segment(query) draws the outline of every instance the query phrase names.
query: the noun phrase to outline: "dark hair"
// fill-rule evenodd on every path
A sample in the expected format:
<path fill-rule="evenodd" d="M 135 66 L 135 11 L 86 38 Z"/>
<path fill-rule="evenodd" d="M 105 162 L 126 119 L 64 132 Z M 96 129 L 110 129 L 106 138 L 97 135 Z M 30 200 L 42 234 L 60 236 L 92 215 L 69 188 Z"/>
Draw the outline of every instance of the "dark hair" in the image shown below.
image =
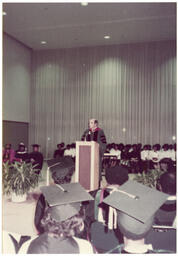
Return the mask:
<path fill-rule="evenodd" d="M 122 234 L 129 239 L 136 240 L 146 237 L 152 226 L 154 218 L 154 216 L 153 216 L 150 218 L 144 223 L 120 211 L 118 211 L 118 216 L 117 218 L 118 222 L 118 226 Z"/>
<path fill-rule="evenodd" d="M 171 195 L 175 195 L 176 193 L 176 172 L 172 171 L 168 171 L 170 172 L 166 172 L 161 175 L 159 181 L 163 192 Z"/>
<path fill-rule="evenodd" d="M 106 169 L 105 177 L 107 182 L 110 184 L 116 184 L 121 185 L 127 181 L 128 179 L 128 171 L 125 167 L 119 166 L 116 166 Z"/>
<path fill-rule="evenodd" d="M 52 218 L 50 213 L 46 211 L 41 221 L 41 224 L 44 229 L 45 232 L 53 233 L 54 234 L 58 237 L 60 237 L 63 239 L 67 237 L 71 237 L 74 236 L 82 231 L 82 227 L 84 226 L 83 218 L 80 213 L 77 214 L 66 220 L 59 222 L 58 222 Z"/>
<path fill-rule="evenodd" d="M 94 123 L 98 125 L 98 119 L 97 121 L 95 118 Z"/>
<path fill-rule="evenodd" d="M 74 172 L 75 168 L 74 166 L 73 166 L 69 168 L 68 166 L 68 173 L 64 176 L 62 177 L 60 172 L 58 171 L 52 173 L 52 177 L 55 183 L 58 184 L 70 183 L 72 176 Z"/>

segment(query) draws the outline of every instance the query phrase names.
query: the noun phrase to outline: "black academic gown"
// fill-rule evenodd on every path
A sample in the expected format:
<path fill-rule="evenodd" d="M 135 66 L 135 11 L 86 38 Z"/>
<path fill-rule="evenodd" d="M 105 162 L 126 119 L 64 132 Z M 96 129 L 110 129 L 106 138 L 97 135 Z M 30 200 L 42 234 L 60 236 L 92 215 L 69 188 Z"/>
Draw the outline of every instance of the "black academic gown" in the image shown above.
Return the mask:
<path fill-rule="evenodd" d="M 35 161 L 33 163 L 33 167 L 34 165 L 36 170 L 37 169 L 41 170 L 42 169 L 43 161 L 43 157 L 42 153 L 41 153 L 37 151 L 35 152 L 31 152 L 29 155 L 29 159 L 34 159 Z"/>
<path fill-rule="evenodd" d="M 99 180 L 101 180 L 102 176 L 101 178 L 102 166 L 102 157 L 106 149 L 106 138 L 103 130 L 99 128 L 96 128 L 94 132 L 89 129 L 85 130 L 81 138 L 82 141 L 86 140 L 87 141 L 94 141 L 98 143 L 99 145 Z"/>
<path fill-rule="evenodd" d="M 17 149 L 15 156 L 15 158 L 20 159 L 23 161 L 26 161 L 28 158 L 28 153 L 25 151 L 18 151 Z"/>
<path fill-rule="evenodd" d="M 159 225 L 172 226 L 173 224 L 173 222 L 176 216 L 176 200 L 167 200 L 159 209 L 156 213 L 155 215 L 154 224 Z"/>
<path fill-rule="evenodd" d="M 31 242 L 27 252 L 27 254 L 71 254 L 76 253 L 74 254 L 79 254 L 79 247 L 77 243 L 72 237 L 62 240 L 59 238 L 58 238 L 51 236 L 46 232 L 45 232 Z"/>

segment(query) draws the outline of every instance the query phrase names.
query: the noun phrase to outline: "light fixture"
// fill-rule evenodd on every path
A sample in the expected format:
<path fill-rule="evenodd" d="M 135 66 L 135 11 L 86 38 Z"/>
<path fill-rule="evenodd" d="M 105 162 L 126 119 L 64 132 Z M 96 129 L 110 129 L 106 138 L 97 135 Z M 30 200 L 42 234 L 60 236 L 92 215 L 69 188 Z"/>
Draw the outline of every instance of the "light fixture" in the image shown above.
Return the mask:
<path fill-rule="evenodd" d="M 88 2 L 81 2 L 82 7 L 83 6 L 87 6 L 88 4 Z"/>
<path fill-rule="evenodd" d="M 176 136 L 172 136 L 172 140 L 176 140 Z"/>
<path fill-rule="evenodd" d="M 125 132 L 126 132 L 126 128 L 123 128 L 122 131 Z"/>
<path fill-rule="evenodd" d="M 104 39 L 110 39 L 110 37 L 111 36 L 108 35 L 104 36 Z"/>
<path fill-rule="evenodd" d="M 4 10 L 3 12 L 3 16 L 7 15 L 7 14 Z"/>
<path fill-rule="evenodd" d="M 42 44 L 44 45 L 48 43 L 45 41 L 41 41 L 41 45 Z"/>

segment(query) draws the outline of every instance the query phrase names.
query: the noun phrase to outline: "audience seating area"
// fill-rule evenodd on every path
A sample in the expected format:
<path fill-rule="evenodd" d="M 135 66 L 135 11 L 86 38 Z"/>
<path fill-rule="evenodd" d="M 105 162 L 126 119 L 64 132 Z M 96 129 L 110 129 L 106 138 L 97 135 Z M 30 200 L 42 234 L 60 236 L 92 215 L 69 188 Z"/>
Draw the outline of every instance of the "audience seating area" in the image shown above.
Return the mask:
<path fill-rule="evenodd" d="M 102 188 L 106 186 L 107 184 L 105 177 L 105 170 L 111 167 L 118 166 L 126 167 L 129 173 L 129 179 L 132 180 L 135 174 L 145 172 L 145 173 L 152 169 L 159 169 L 165 171 L 169 171 L 170 168 L 176 168 L 176 144 L 172 145 L 165 144 L 161 146 L 157 144 L 152 146 L 148 145 L 141 146 L 141 144 L 127 145 L 111 143 L 107 145 L 107 149 L 103 156 L 102 163 L 103 174 L 100 186 Z M 20 240 L 20 236 L 29 236 L 30 238 L 37 237 L 38 233 L 34 226 L 34 222 L 33 222 L 36 203 L 40 193 L 40 186 L 46 185 L 47 173 L 47 164 L 45 160 L 39 178 L 39 184 L 38 188 L 30 192 L 27 200 L 23 203 L 12 203 L 10 197 L 4 196 L 2 202 L 3 228 L 2 245 L 3 253 L 17 253 L 11 243 L 8 234 L 12 234 L 17 241 Z M 101 222 L 93 221 L 90 226 L 90 230 L 87 235 L 88 240 L 92 243 L 95 252 L 100 253 L 118 253 L 118 244 L 122 245 L 123 240 L 118 238 L 118 233 L 116 236 L 115 231 L 104 232 L 105 226 Z M 151 243 L 156 250 L 160 253 L 163 252 L 165 253 L 176 252 L 176 227 L 161 227 L 155 228 L 153 227 L 146 238 L 146 243 Z M 72 143 L 72 153 L 70 153 L 70 145 L 63 149 L 64 156 L 69 155 L 75 160 L 75 145 Z M 49 182 L 49 184 L 53 183 L 51 176 Z M 71 182 L 73 182 L 73 178 L 72 176 Z M 164 251 L 159 250 L 160 248 Z"/>

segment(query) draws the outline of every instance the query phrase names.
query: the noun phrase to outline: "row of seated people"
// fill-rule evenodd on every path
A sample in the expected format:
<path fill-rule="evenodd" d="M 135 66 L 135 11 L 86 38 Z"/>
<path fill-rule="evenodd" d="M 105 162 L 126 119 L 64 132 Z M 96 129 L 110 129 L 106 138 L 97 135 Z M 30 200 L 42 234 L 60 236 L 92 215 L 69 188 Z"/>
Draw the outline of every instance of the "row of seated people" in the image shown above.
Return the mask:
<path fill-rule="evenodd" d="M 75 159 L 76 151 L 75 147 L 75 143 L 69 144 L 66 145 L 66 146 L 65 148 L 65 143 L 64 142 L 60 142 L 62 143 L 57 144 L 57 149 L 54 151 L 53 156 L 54 158 L 66 156 L 70 156 L 74 159 Z"/>
<path fill-rule="evenodd" d="M 143 149 L 141 144 L 134 144 L 132 145 L 128 144 L 124 146 L 123 144 L 116 144 L 112 143 L 107 146 L 107 153 L 104 154 L 103 163 L 103 168 L 105 168 L 118 164 L 129 167 L 130 172 L 137 172 L 135 173 L 146 171 L 150 169 L 161 168 L 159 167 L 164 168 L 165 165 L 176 165 L 176 144 L 172 145 L 164 144 L 162 147 L 158 144 L 156 144 L 151 147 L 151 145 L 145 145 L 144 144 Z"/>
<path fill-rule="evenodd" d="M 106 152 L 112 155 L 118 156 L 117 157 L 117 159 L 123 159 L 130 160 L 133 158 L 144 160 L 150 160 L 159 161 L 164 158 L 169 158 L 173 161 L 177 160 L 176 159 L 176 144 L 172 145 L 173 144 L 165 144 L 161 146 L 160 144 L 156 144 L 152 146 L 147 144 L 142 147 L 142 144 L 128 144 L 124 146 L 124 144 L 119 144 L 111 143 L 113 144 L 108 144 L 107 147 Z"/>
<path fill-rule="evenodd" d="M 69 182 L 74 171 L 74 163 L 63 157 L 63 170 L 55 169 L 52 173 L 54 184 L 40 188 L 42 192 L 37 202 L 34 221 L 38 232 L 38 236 L 33 238 L 27 237 L 22 237 L 21 242 L 21 247 L 17 246 L 16 252 L 33 254 L 50 253 L 79 253 L 86 253 L 90 254 L 95 253 L 176 253 L 176 232 L 170 234 L 168 229 L 164 232 L 156 232 L 162 228 L 153 229 L 153 225 L 164 225 L 173 227 L 173 222 L 175 225 L 176 209 L 176 171 L 170 170 L 162 175 L 159 180 L 159 187 L 160 191 L 148 187 L 134 181 L 129 180 L 128 170 L 120 165 L 106 169 L 106 175 L 107 187 L 93 191 L 87 192 L 78 184 Z M 5 233 L 7 239 L 14 235 Z M 163 233 L 168 236 L 162 236 Z"/>
<path fill-rule="evenodd" d="M 165 144 L 161 146 L 160 144 L 156 144 L 152 146 L 150 145 L 144 145 L 143 148 L 141 143 L 132 145 L 130 144 L 125 145 L 121 143 L 120 144 L 112 143 L 107 145 L 105 153 L 115 156 L 119 159 L 131 160 L 133 158 L 137 158 L 143 160 L 152 160 L 159 161 L 164 158 L 169 158 L 173 160 L 171 161 L 175 161 L 176 157 L 176 144 L 172 145 L 173 144 Z M 57 148 L 54 152 L 53 157 L 55 158 L 59 156 L 60 157 L 66 156 L 68 155 L 74 157 L 76 152 L 75 147 L 75 143 L 69 144 L 65 147 L 65 143 L 63 142 L 59 144 L 57 144 Z"/>
<path fill-rule="evenodd" d="M 24 143 L 20 143 L 18 148 L 16 151 L 13 149 L 11 144 L 6 144 L 3 150 L 3 154 L 2 159 L 3 159 L 3 163 L 10 162 L 8 163 L 12 163 L 15 161 L 21 162 L 23 161 L 27 162 L 31 162 L 34 167 L 35 165 L 35 169 L 39 170 L 37 171 L 35 171 L 39 174 L 42 168 L 43 164 L 43 154 L 40 152 L 39 151 L 40 145 L 36 144 L 33 144 L 32 146 L 33 150 L 32 151 L 28 153 L 27 150 L 27 149 Z"/>

